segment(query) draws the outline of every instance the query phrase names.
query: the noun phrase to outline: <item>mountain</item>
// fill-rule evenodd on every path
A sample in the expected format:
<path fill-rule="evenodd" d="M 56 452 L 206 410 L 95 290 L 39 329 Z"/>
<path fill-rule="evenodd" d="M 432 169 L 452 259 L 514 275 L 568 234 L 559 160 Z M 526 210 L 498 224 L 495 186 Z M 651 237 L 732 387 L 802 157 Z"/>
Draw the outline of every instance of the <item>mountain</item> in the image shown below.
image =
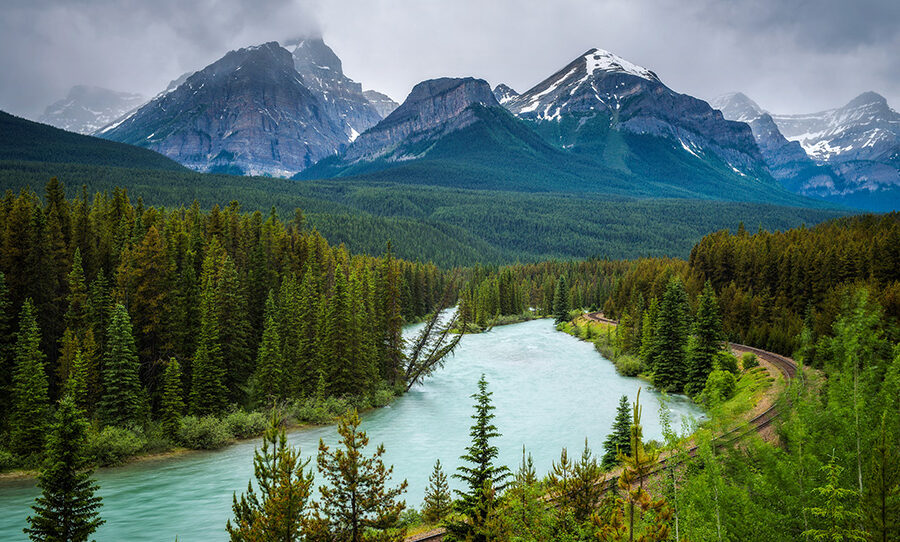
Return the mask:
<path fill-rule="evenodd" d="M 0 161 L 61 163 L 140 168 L 154 170 L 181 171 L 185 169 L 176 162 L 153 151 L 67 131 L 44 124 L 34 122 L 0 111 Z"/>
<path fill-rule="evenodd" d="M 750 127 L 761 153 L 773 176 L 787 188 L 792 191 L 811 196 L 817 196 L 823 186 L 831 186 L 841 182 L 831 168 L 816 164 L 807 154 L 799 142 L 786 139 L 770 115 L 742 92 L 725 94 L 711 101 L 711 105 L 722 112 L 724 117 L 729 120 L 747 123 Z"/>
<path fill-rule="evenodd" d="M 505 104 L 511 100 L 519 96 L 519 93 L 514 90 L 510 87 L 504 84 L 499 84 L 494 88 L 493 93 L 495 97 L 500 104 Z"/>
<path fill-rule="evenodd" d="M 749 124 L 773 175 L 789 189 L 797 193 L 875 211 L 888 211 L 900 208 L 900 127 L 900 115 L 889 107 L 885 99 L 870 91 L 859 96 L 844 107 L 813 114 L 795 115 L 771 115 L 742 93 L 727 94 L 713 100 L 713 105 L 722 111 L 726 118 Z"/>
<path fill-rule="evenodd" d="M 349 140 L 350 118 L 334 118 L 335 103 L 328 103 L 316 92 L 309 89 L 295 67 L 295 58 L 275 41 L 261 45 L 232 51 L 218 61 L 191 75 L 173 90 L 162 93 L 123 120 L 103 130 L 101 137 L 153 149 L 195 170 L 285 176 L 293 174 L 342 148 Z"/>
<path fill-rule="evenodd" d="M 308 38 L 285 43 L 285 48 L 291 50 L 295 68 L 299 74 L 307 88 L 322 97 L 328 114 L 340 122 L 348 141 L 352 141 L 361 133 L 373 126 L 384 117 L 363 93 L 361 85 L 344 75 L 341 61 L 331 48 L 327 46 L 321 38 Z"/>
<path fill-rule="evenodd" d="M 652 71 L 634 64 L 608 51 L 591 49 L 545 80 L 505 104 L 516 116 L 533 123 L 540 132 L 559 146 L 596 157 L 611 163 L 618 160 L 620 168 L 657 176 L 665 175 L 689 188 L 691 182 L 684 168 L 673 162 L 673 150 L 680 151 L 682 159 L 697 162 L 697 168 L 716 170 L 724 183 L 743 177 L 769 184 L 771 180 L 750 129 L 746 125 L 726 120 L 704 101 L 670 90 Z M 653 171 L 645 169 L 642 164 L 654 164 Z"/>
<path fill-rule="evenodd" d="M 125 115 L 146 102 L 147 98 L 139 94 L 113 91 L 105 88 L 81 85 L 71 87 L 65 98 L 54 103 L 46 108 L 44 112 L 38 119 L 39 123 L 48 124 L 72 132 L 83 134 L 91 134 L 113 121 Z"/>
<path fill-rule="evenodd" d="M 372 90 L 364 90 L 363 94 L 376 110 L 382 118 L 386 117 L 400 105 L 385 94 Z"/>
<path fill-rule="evenodd" d="M 747 161 L 746 172 L 763 172 L 758 176 L 736 170 L 731 164 L 700 147 L 687 147 L 684 138 L 678 144 L 656 135 L 620 133 L 609 128 L 608 119 L 601 130 L 596 123 L 583 133 L 578 130 L 588 119 L 583 115 L 560 113 L 559 120 L 535 121 L 519 119 L 500 103 L 485 81 L 472 78 L 443 78 L 418 83 L 402 105 L 374 127 L 359 136 L 341 155 L 327 158 L 296 176 L 301 179 L 359 177 L 369 181 L 440 185 L 461 188 L 528 191 L 591 192 L 634 197 L 670 197 L 758 201 L 808 205 L 810 201 L 787 192 L 767 173 L 748 125 L 725 121 L 702 101 L 709 115 L 727 130 L 733 130 L 752 156 L 733 154 Z M 562 145 L 545 130 L 545 125 L 572 127 L 579 145 Z M 699 135 L 691 135 L 691 141 L 699 141 Z M 517 103 L 521 96 L 507 103 Z"/>
<path fill-rule="evenodd" d="M 590 190 L 587 178 L 580 175 L 590 168 L 547 143 L 524 123 L 518 120 L 499 104 L 485 80 L 470 78 L 441 78 L 418 83 L 403 103 L 388 116 L 353 142 L 342 155 L 328 158 L 297 176 L 304 179 L 357 176 L 364 175 L 366 179 L 472 188 L 541 191 L 572 189 Z M 624 176 L 613 173 L 611 179 L 624 183 Z"/>

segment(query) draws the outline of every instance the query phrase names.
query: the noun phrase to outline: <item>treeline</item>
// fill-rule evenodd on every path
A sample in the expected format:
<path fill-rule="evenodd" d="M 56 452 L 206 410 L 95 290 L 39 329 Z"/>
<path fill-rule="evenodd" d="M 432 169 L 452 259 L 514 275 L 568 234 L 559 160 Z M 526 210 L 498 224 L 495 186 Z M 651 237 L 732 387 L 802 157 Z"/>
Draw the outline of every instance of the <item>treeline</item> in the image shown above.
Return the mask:
<path fill-rule="evenodd" d="M 539 316 L 549 316 L 575 309 L 588 308 L 595 310 L 611 295 L 615 278 L 623 273 L 627 266 L 626 262 L 595 259 L 577 262 L 556 261 L 496 267 L 476 266 L 467 271 L 468 281 L 459 294 L 460 304 L 468 322 L 483 327 L 502 317 L 523 315 L 527 313 Z"/>
<path fill-rule="evenodd" d="M 612 259 L 669 256 L 687 257 L 696 241 L 708 232 L 736 227 L 740 220 L 769 229 L 786 229 L 846 215 L 844 211 L 790 207 L 754 203 L 680 199 L 631 199 L 598 194 L 531 193 L 516 191 L 471 190 L 443 186 L 411 185 L 368 178 L 361 180 L 301 181 L 129 168 L 0 160 L 0 190 L 40 189 L 54 175 L 71 187 L 88 186 L 89 191 L 110 191 L 124 185 L 134 197 L 141 196 L 148 205 L 174 208 L 196 199 L 203 208 L 237 199 L 245 210 L 267 213 L 273 205 L 286 217 L 297 207 L 304 209 L 309 223 L 320 231 L 333 246 L 344 242 L 352 253 L 382 254 L 387 239 L 393 240 L 399 258 L 431 260 L 442 267 L 579 259 L 598 256 Z"/>
<path fill-rule="evenodd" d="M 865 285 L 883 308 L 888 322 L 896 322 L 900 314 L 900 213 L 870 215 L 836 220 L 811 228 L 801 228 L 775 233 L 761 231 L 752 235 L 740 228 L 734 234 L 724 231 L 707 235 L 692 250 L 689 261 L 648 259 L 635 262 L 617 282 L 613 295 L 603 305 L 609 315 L 638 317 L 654 297 L 659 299 L 670 277 L 679 276 L 683 282 L 691 300 L 695 300 L 706 280 L 710 281 L 719 299 L 725 333 L 730 340 L 790 355 L 800 346 L 802 333 L 806 330 L 815 338 L 830 332 L 843 300 L 850 290 Z"/>
<path fill-rule="evenodd" d="M 7 193 L 0 202 L 0 383 L 0 427 L 19 456 L 40 454 L 44 428 L 55 401 L 67 393 L 102 426 L 138 427 L 150 420 L 171 424 L 183 414 L 220 415 L 235 407 L 253 407 L 287 399 L 367 396 L 408 384 L 400 326 L 432 311 L 446 296 L 448 277 L 433 265 L 394 259 L 389 245 L 383 257 L 353 256 L 342 246 L 331 247 L 317 231 L 307 229 L 302 211 L 283 221 L 276 213 L 242 213 L 238 202 L 203 212 L 196 203 L 188 208 L 164 209 L 131 202 L 123 189 L 66 200 L 63 186 L 55 178 L 48 183 L 43 201 L 33 192 Z"/>

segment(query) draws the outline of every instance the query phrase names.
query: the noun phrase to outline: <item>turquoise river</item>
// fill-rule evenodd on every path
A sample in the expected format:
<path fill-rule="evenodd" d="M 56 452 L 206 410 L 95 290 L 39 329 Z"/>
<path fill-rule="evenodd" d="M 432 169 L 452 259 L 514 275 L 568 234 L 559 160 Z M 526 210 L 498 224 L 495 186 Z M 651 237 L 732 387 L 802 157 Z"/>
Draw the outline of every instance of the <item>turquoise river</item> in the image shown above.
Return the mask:
<path fill-rule="evenodd" d="M 520 462 L 523 444 L 532 455 L 538 472 L 545 474 L 564 446 L 578 456 L 586 439 L 597 454 L 613 420 L 618 400 L 624 393 L 632 401 L 641 386 L 645 438 L 661 438 L 658 395 L 642 381 L 617 375 L 612 363 L 600 356 L 592 345 L 556 331 L 551 320 L 539 320 L 496 328 L 487 334 L 466 336 L 444 368 L 389 406 L 365 414 L 362 427 L 369 435 L 372 447 L 380 442 L 386 446 L 386 462 L 394 465 L 394 480 L 408 479 L 407 503 L 419 507 L 434 461 L 439 458 L 448 473 L 457 466 L 468 440 L 473 393 L 481 373 L 486 375 L 496 408 L 495 422 L 503 437 L 497 439 L 501 461 L 513 469 Z M 96 534 L 97 542 L 174 541 L 191 542 L 227 540 L 223 527 L 230 516 L 233 492 L 245 490 L 252 475 L 252 459 L 257 440 L 238 443 L 216 452 L 194 452 L 166 459 L 148 459 L 117 468 L 102 469 L 96 473 L 103 499 L 102 516 L 107 522 Z M 32 480 L 0 481 L 0 541 L 26 540 L 22 530 L 37 491 Z M 297 430 L 290 434 L 290 442 L 308 456 L 315 453 L 320 438 L 331 444 L 337 440 L 334 425 Z M 677 423 L 684 416 L 701 416 L 701 412 L 684 398 L 674 397 L 669 405 Z"/>

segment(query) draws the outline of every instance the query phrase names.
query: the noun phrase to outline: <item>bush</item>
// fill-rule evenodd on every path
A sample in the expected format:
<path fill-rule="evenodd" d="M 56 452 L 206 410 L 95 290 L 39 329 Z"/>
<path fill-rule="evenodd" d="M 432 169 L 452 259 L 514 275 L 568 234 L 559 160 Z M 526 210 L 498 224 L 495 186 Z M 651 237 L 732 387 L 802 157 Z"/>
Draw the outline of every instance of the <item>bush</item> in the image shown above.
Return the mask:
<path fill-rule="evenodd" d="M 179 433 L 179 439 L 184 446 L 193 449 L 214 449 L 222 447 L 229 441 L 232 436 L 228 431 L 223 421 L 211 416 L 199 418 L 195 416 L 187 416 L 182 418 L 182 422 L 181 429 Z"/>
<path fill-rule="evenodd" d="M 14 469 L 20 467 L 20 463 L 14 455 L 10 452 L 4 448 L 0 448 L 0 472 Z"/>
<path fill-rule="evenodd" d="M 315 398 L 309 398 L 297 401 L 293 403 L 289 410 L 291 416 L 297 420 L 303 422 L 322 425 L 332 423 L 339 416 L 345 413 L 351 407 L 351 403 L 348 399 L 329 397 L 323 400 Z"/>
<path fill-rule="evenodd" d="M 745 371 L 759 366 L 759 362 L 757 356 L 750 352 L 744 352 L 741 357 L 741 365 L 743 370 Z"/>
<path fill-rule="evenodd" d="M 385 387 L 380 387 L 374 393 L 371 401 L 373 406 L 377 408 L 385 406 L 391 403 L 395 397 L 394 391 L 389 388 Z"/>
<path fill-rule="evenodd" d="M 731 372 L 717 369 L 711 372 L 707 379 L 705 387 L 700 397 L 702 402 L 708 407 L 714 407 L 723 403 L 734 396 L 737 382 L 736 378 Z"/>
<path fill-rule="evenodd" d="M 267 418 L 265 414 L 261 412 L 248 412 L 240 410 L 231 413 L 223 419 L 223 423 L 225 428 L 228 433 L 235 438 L 244 439 L 253 437 L 262 434 L 267 424 Z"/>
<path fill-rule="evenodd" d="M 86 449 L 86 455 L 92 463 L 102 466 L 117 465 L 142 452 L 145 448 L 146 442 L 142 435 L 128 429 L 112 426 L 106 426 L 99 433 L 91 431 L 88 435 Z"/>
<path fill-rule="evenodd" d="M 619 373 L 625 376 L 632 377 L 638 376 L 645 369 L 642 360 L 638 357 L 630 355 L 620 355 L 614 362 Z"/>
<path fill-rule="evenodd" d="M 729 352 L 723 351 L 718 353 L 716 360 L 715 367 L 716 369 L 729 372 L 736 376 L 740 372 L 738 366 L 738 358 Z"/>

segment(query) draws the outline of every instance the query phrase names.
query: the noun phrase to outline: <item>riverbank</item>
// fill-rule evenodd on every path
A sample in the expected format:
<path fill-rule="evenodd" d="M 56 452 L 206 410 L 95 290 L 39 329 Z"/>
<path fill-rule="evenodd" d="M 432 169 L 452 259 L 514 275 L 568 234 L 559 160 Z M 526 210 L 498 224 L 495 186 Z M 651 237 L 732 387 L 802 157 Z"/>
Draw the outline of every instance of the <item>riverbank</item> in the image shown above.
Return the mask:
<path fill-rule="evenodd" d="M 472 323 L 468 323 L 466 329 L 462 330 L 458 327 L 450 330 L 455 333 L 476 334 L 485 333 L 496 327 L 499 327 L 527 322 L 537 320 L 552 318 L 552 315 L 541 315 L 531 312 L 514 315 L 502 315 L 497 317 L 488 324 L 484 326 Z"/>

